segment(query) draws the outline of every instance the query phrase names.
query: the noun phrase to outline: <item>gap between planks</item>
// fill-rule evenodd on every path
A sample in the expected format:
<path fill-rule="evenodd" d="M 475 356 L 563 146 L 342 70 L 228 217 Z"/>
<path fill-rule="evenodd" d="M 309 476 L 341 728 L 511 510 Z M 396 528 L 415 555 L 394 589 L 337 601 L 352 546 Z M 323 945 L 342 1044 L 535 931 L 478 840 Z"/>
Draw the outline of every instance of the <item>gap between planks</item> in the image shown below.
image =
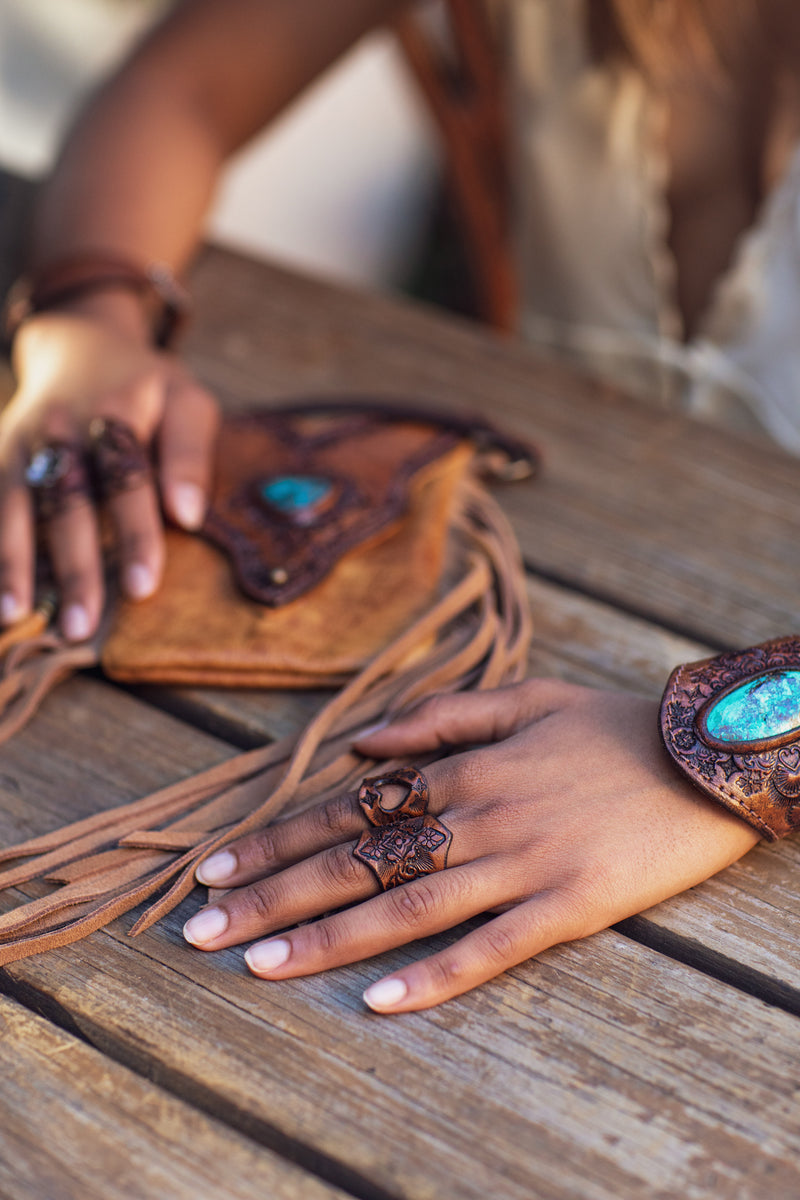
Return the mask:
<path fill-rule="evenodd" d="M 700 975 L 690 978 L 672 961 L 609 933 L 546 954 L 438 1011 L 387 1020 L 366 1015 L 357 996 L 378 967 L 371 963 L 267 988 L 242 972 L 238 950 L 203 956 L 182 943 L 179 923 L 186 910 L 129 944 L 120 924 L 82 944 L 9 967 L 6 977 L 26 987 L 29 1005 L 61 1006 L 82 1033 L 105 1052 L 201 1102 L 263 1137 L 278 1129 L 282 1147 L 350 1164 L 375 1193 L 432 1196 L 459 1160 L 473 1173 L 456 1193 L 505 1195 L 541 1195 L 641 1196 L 642 1163 L 635 1183 L 627 1178 L 631 1155 L 640 1157 L 655 1120 L 662 1137 L 711 1163 L 730 1151 L 740 1173 L 767 1169 L 768 1159 L 753 1150 L 738 1073 L 752 1070 L 771 1096 L 765 1075 L 795 1071 L 795 1064 L 758 1049 L 763 1033 L 776 1045 L 794 1037 L 793 1019 Z M 93 680 L 75 680 L 52 698 L 32 727 L 6 748 L 6 771 L 37 771 L 38 823 L 50 821 L 66 795 L 91 808 L 107 797 L 116 803 L 151 774 L 174 774 L 177 763 L 218 757 L 225 748 Z M 701 1053 L 708 1066 L 724 1050 L 736 1067 L 705 1093 L 694 1056 Z M 417 1158 L 410 1165 L 387 1136 L 401 1109 Z M 115 778 L 121 746 L 112 742 L 110 730 L 124 727 L 129 750 L 147 746 L 147 753 L 128 755 L 130 777 Z M 609 617 L 594 653 L 598 668 L 611 651 L 615 630 Z M 435 1116 L 453 1092 L 457 1128 Z M 425 948 L 415 944 L 388 957 L 390 966 L 417 956 Z M 472 1115 L 493 1120 L 475 1148 Z M 658 1142 L 658 1170 L 679 1170 Z M 686 1024 L 685 1064 L 671 1065 Z M 788 1103 L 785 1080 L 776 1078 L 774 1103 Z M 392 1182 L 403 1163 L 411 1182 L 405 1192 Z M 367 1139 L 356 1151 L 341 1143 L 347 1133 Z M 753 1041 L 745 1045 L 730 1032 L 736 1021 Z M 779 1137 L 788 1154 L 793 1135 L 784 1121 Z M 514 1145 L 536 1147 L 534 1161 L 513 1151 Z M 570 1138 L 580 1146 L 581 1163 L 570 1162 Z M 86 798 L 70 787 L 86 779 Z M 735 1128 L 723 1134 L 731 1105 Z M 692 1195 L 725 1195 L 693 1186 Z M 437 1144 L 425 1122 L 438 1122 Z M 426 1155 L 445 1156 L 428 1170 Z M 317 1113 L 321 1094 L 332 1112 Z M 722 1011 L 732 1026 L 717 1029 Z M 84 762 L 92 754 L 96 760 L 87 776 Z M 591 1186 L 594 1171 L 602 1172 L 603 1182 Z M 498 1173 L 513 1163 L 514 1178 Z"/>
<path fill-rule="evenodd" d="M 800 961 L 786 980 L 786 963 L 797 959 L 795 930 L 780 932 L 790 911 L 800 922 L 800 855 L 794 838 L 775 847 L 758 846 L 746 859 L 685 897 L 680 896 L 621 924 L 621 933 L 762 1000 L 793 1013 L 800 1011 Z M 628 689 L 658 700 L 669 673 L 677 663 L 698 659 L 714 653 L 714 648 L 548 580 L 529 575 L 528 588 L 535 630 L 530 661 L 531 675 L 553 675 L 571 682 L 603 688 Z M 185 689 L 150 689 L 139 692 L 150 702 L 217 736 L 225 732 L 232 743 L 247 748 L 298 729 L 324 699 L 323 694 Z M 741 962 L 742 929 L 758 951 L 755 965 Z M 746 882 L 760 872 L 768 884 L 756 895 Z"/>

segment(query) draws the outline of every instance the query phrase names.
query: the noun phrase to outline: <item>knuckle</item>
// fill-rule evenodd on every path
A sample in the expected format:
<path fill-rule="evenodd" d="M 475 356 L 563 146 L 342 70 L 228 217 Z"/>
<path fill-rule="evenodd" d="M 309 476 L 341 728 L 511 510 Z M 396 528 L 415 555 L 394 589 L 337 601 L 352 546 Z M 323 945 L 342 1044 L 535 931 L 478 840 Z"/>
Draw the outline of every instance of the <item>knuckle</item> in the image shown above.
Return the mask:
<path fill-rule="evenodd" d="M 338 890 L 351 890 L 363 884 L 365 866 L 354 857 L 351 845 L 343 843 L 326 852 L 320 859 L 320 865 L 329 882 Z"/>
<path fill-rule="evenodd" d="M 99 580 L 99 573 L 90 568 L 70 567 L 58 572 L 58 580 L 62 593 L 66 596 L 78 596 L 92 589 Z"/>
<path fill-rule="evenodd" d="M 484 930 L 483 947 L 485 957 L 490 964 L 504 967 L 516 959 L 518 955 L 518 940 L 511 931 L 493 922 Z"/>
<path fill-rule="evenodd" d="M 313 944 L 313 949 L 321 956 L 332 956 L 338 951 L 342 941 L 338 928 L 335 922 L 331 920 L 322 920 L 304 927 L 303 933 Z"/>
<path fill-rule="evenodd" d="M 153 540 L 151 533 L 141 528 L 133 529 L 126 527 L 118 532 L 118 546 L 120 554 L 126 559 L 139 561 L 148 558 L 152 550 Z"/>
<path fill-rule="evenodd" d="M 249 866 L 262 866 L 273 861 L 276 857 L 276 850 L 278 837 L 272 829 L 267 829 L 256 832 L 247 842 L 238 849 L 238 854 L 245 859 Z"/>
<path fill-rule="evenodd" d="M 442 718 L 449 712 L 451 703 L 450 697 L 443 694 L 438 694 L 424 700 L 417 708 L 415 714 L 420 720 L 435 727 L 439 724 Z"/>
<path fill-rule="evenodd" d="M 435 890 L 429 883 L 418 879 L 415 883 L 402 885 L 389 893 L 389 901 L 395 920 L 405 926 L 413 928 L 431 921 L 439 907 L 439 899 Z"/>
<path fill-rule="evenodd" d="M 322 832 L 337 840 L 347 836 L 351 832 L 353 823 L 353 805 L 351 797 L 345 794 L 328 801 L 317 810 L 317 819 Z"/>
<path fill-rule="evenodd" d="M 484 796 L 487 791 L 487 778 L 491 778 L 488 770 L 491 766 L 491 757 L 481 752 L 475 751 L 470 753 L 460 754 L 447 760 L 447 782 L 448 794 L 454 798 L 465 799 Z"/>
<path fill-rule="evenodd" d="M 424 960 L 423 967 L 427 975 L 431 991 L 436 995 L 449 995 L 458 990 L 460 981 L 465 973 L 458 958 L 446 952 Z"/>
<path fill-rule="evenodd" d="M 276 899 L 273 886 L 272 888 L 267 880 L 260 880 L 239 892 L 238 897 L 246 917 L 266 926 L 274 918 L 276 906 Z"/>

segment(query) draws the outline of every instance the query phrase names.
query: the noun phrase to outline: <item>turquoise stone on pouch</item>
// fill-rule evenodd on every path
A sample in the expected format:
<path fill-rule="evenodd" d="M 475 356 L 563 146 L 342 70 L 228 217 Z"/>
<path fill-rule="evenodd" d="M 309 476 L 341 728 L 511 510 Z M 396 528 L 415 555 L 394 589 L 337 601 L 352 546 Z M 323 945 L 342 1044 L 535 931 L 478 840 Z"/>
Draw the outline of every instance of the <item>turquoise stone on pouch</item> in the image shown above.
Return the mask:
<path fill-rule="evenodd" d="M 314 476 L 287 475 L 270 478 L 259 485 L 259 493 L 263 501 L 290 519 L 301 524 L 310 523 L 327 504 L 333 489 L 333 485 L 330 480 Z"/>
<path fill-rule="evenodd" d="M 719 742 L 748 743 L 776 737 L 800 729 L 800 670 L 784 670 L 761 675 L 744 681 L 711 704 L 704 715 L 707 732 Z"/>

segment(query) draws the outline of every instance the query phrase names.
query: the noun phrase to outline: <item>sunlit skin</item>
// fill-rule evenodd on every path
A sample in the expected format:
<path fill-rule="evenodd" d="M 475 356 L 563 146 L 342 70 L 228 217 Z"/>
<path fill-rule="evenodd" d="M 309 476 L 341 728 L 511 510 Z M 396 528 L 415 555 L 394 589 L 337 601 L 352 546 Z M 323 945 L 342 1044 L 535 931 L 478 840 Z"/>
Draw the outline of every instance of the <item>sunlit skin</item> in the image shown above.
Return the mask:
<path fill-rule="evenodd" d="M 401 0 L 226 0 L 184 0 L 82 113 L 44 190 L 36 221 L 33 262 L 46 264 L 80 252 L 103 250 L 140 264 L 161 263 L 180 273 L 196 246 L 219 173 L 227 159 L 368 29 L 403 7 Z M 215 423 L 211 398 L 173 354 L 154 354 L 140 301 L 126 292 L 102 292 L 31 320 L 14 343 L 14 365 L 19 387 L 0 422 L 0 623 L 8 624 L 25 615 L 32 601 L 33 537 L 31 505 L 22 474 L 33 445 L 58 433 L 83 437 L 93 416 L 120 416 L 159 451 L 161 466 L 156 488 L 138 488 L 115 501 L 113 514 L 120 551 L 121 585 L 133 597 L 144 597 L 158 586 L 163 562 L 163 537 L 157 489 L 168 515 L 186 528 L 196 528 L 204 514 Z M 61 595 L 60 622 L 66 637 L 80 641 L 95 630 L 102 610 L 103 596 L 97 517 L 88 504 L 55 521 L 46 537 Z"/>
<path fill-rule="evenodd" d="M 366 999 L 379 1012 L 421 1009 L 459 994 L 554 943 L 587 935 L 708 877 L 745 853 L 757 839 L 751 828 L 697 793 L 675 773 L 658 741 L 654 703 L 539 680 L 497 693 L 432 700 L 412 716 L 362 740 L 360 748 L 377 758 L 421 755 L 444 747 L 486 745 L 436 760 L 428 769 L 433 809 L 454 832 L 449 869 L 381 896 L 370 870 L 350 853 L 365 821 L 350 797 L 230 847 L 234 869 L 212 881 L 235 889 L 214 907 L 225 929 L 201 941 L 202 921 L 187 932 L 203 950 L 278 938 L 269 972 L 250 950 L 250 968 L 267 979 L 289 978 L 360 959 L 491 910 L 502 911 L 444 951 L 398 971 Z M 34 267 L 90 250 L 183 271 L 195 247 L 223 163 L 364 33 L 407 6 L 401 0 L 183 0 L 90 103 L 67 140 L 35 218 Z M 158 586 L 163 564 L 162 514 L 191 530 L 203 521 L 217 416 L 216 402 L 174 354 L 154 351 L 140 300 L 125 291 L 104 291 L 29 320 L 14 342 L 17 392 L 0 418 L 0 625 L 23 617 L 31 606 L 34 547 L 33 505 L 22 474 L 33 447 L 49 438 L 82 438 L 96 415 L 121 418 L 158 452 L 156 479 L 115 499 L 111 507 L 123 592 L 141 598 Z M 720 99 L 710 78 L 682 78 L 669 99 L 664 149 L 669 161 L 670 242 L 677 266 L 676 293 L 688 331 L 699 325 L 710 290 L 759 203 L 779 155 L 766 147 L 767 116 L 780 108 L 772 62 L 757 60 L 752 38 L 725 47 L 734 91 Z M 61 599 L 59 622 L 68 639 L 80 640 L 95 631 L 104 602 L 97 516 L 89 503 L 55 519 L 44 533 Z M 800 49 L 800 10 L 792 0 L 757 5 L 786 64 Z M 703 8 L 734 42 L 738 28 L 729 0 L 705 0 Z M 294 929 L 293 923 L 340 907 L 342 912 Z M 782 128 L 792 146 L 798 129 L 785 120 Z"/>
<path fill-rule="evenodd" d="M 358 748 L 375 759 L 413 756 L 479 743 L 485 748 L 456 753 L 425 768 L 431 791 L 430 808 L 454 834 L 447 869 L 381 894 L 370 868 L 352 856 L 353 845 L 367 825 L 352 794 L 238 841 L 199 868 L 198 879 L 233 891 L 186 923 L 186 938 L 206 951 L 231 946 L 283 931 L 278 938 L 255 942 L 246 955 L 252 973 L 273 980 L 309 974 L 365 958 L 442 931 L 489 910 L 501 912 L 436 955 L 421 958 L 369 989 L 365 998 L 378 1011 L 407 1011 L 429 1007 L 466 991 L 558 942 L 584 937 L 698 883 L 742 856 L 759 840 L 753 829 L 698 793 L 673 768 L 659 742 L 656 704 L 636 697 L 581 688 L 552 680 L 534 680 L 494 692 L 433 698 L 407 718 L 359 740 Z M 292 929 L 287 927 L 345 906 L 340 913 Z M 276 964 L 271 970 L 258 965 L 266 945 Z"/>

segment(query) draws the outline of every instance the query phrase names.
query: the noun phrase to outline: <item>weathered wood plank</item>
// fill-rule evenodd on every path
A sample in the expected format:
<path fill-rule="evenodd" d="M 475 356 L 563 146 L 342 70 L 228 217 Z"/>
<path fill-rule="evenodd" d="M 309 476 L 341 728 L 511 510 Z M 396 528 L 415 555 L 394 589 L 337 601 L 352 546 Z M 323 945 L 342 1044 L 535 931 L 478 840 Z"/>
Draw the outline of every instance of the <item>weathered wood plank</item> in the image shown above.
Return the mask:
<path fill-rule="evenodd" d="M 529 671 L 537 675 L 551 675 L 588 685 L 623 688 L 659 696 L 669 673 L 678 662 L 689 661 L 713 652 L 707 647 L 645 621 L 628 616 L 606 604 L 534 576 L 528 576 L 528 592 L 535 629 Z M 141 689 L 141 695 L 209 731 L 227 737 L 240 745 L 258 744 L 296 731 L 324 701 L 328 693 L 292 692 L 244 689 Z"/>
<path fill-rule="evenodd" d="M 0 996 L 0 1195 L 18 1200 L 175 1200 L 217 1195 L 234 1200 L 262 1200 L 266 1195 L 281 1200 L 343 1200 L 346 1195 L 198 1111 L 7 998 Z"/>
<path fill-rule="evenodd" d="M 550 952 L 471 994 L 431 1012 L 387 1019 L 365 1013 L 359 994 L 367 982 L 427 948 L 419 945 L 321 977 L 269 985 L 247 976 L 237 949 L 208 957 L 183 944 L 179 923 L 198 903 L 193 899 L 161 926 L 130 943 L 123 922 L 81 944 L 12 966 L 2 973 L 6 988 L 56 1016 L 67 1018 L 100 1049 L 250 1136 L 294 1156 L 307 1155 L 319 1174 L 357 1194 L 379 1197 L 604 1197 L 761 1197 L 768 1182 L 777 1195 L 800 1191 L 794 1099 L 800 1056 L 796 1019 L 612 932 Z M 77 680 L 52 697 L 35 723 L 3 751 L 4 772 L 21 787 L 34 776 L 36 805 L 23 812 L 16 795 L 0 789 L 0 837 L 6 838 L 6 807 L 34 833 L 51 824 L 60 807 L 65 817 L 128 796 L 130 783 L 113 777 L 120 755 L 102 723 L 118 718 L 146 763 L 130 768 L 149 775 L 151 785 L 175 774 L 176 755 L 196 764 L 219 756 L 220 745 L 94 680 Z"/>
<path fill-rule="evenodd" d="M 243 975 L 237 955 L 201 956 L 181 945 L 177 921 L 145 937 L 131 949 L 111 935 L 13 967 L 8 974 L 71 1013 L 84 1035 L 107 1054 L 148 1073 L 192 1103 L 237 1125 L 252 1137 L 320 1156 L 329 1172 L 346 1171 L 355 1192 L 362 1177 L 382 1196 L 528 1198 L 761 1197 L 769 1183 L 777 1196 L 800 1190 L 799 1139 L 794 1113 L 799 1056 L 796 1019 L 612 933 L 547 953 L 471 995 L 434 1011 L 386 1020 L 364 1014 L 358 993 L 375 971 L 400 964 L 407 952 L 385 956 L 385 962 L 340 970 L 321 978 L 267 986 Z"/>
<path fill-rule="evenodd" d="M 224 396 L 246 403 L 307 392 L 360 391 L 411 395 L 440 405 L 477 410 L 539 441 L 546 461 L 540 480 L 507 488 L 503 503 L 513 518 L 528 563 L 539 571 L 715 644 L 745 644 L 791 630 L 797 617 L 796 582 L 800 568 L 800 505 L 796 460 L 766 446 L 667 415 L 538 360 L 525 346 L 408 304 L 331 287 L 211 249 L 202 256 L 192 277 L 198 315 L 187 346 L 188 356 L 202 376 Z"/>

